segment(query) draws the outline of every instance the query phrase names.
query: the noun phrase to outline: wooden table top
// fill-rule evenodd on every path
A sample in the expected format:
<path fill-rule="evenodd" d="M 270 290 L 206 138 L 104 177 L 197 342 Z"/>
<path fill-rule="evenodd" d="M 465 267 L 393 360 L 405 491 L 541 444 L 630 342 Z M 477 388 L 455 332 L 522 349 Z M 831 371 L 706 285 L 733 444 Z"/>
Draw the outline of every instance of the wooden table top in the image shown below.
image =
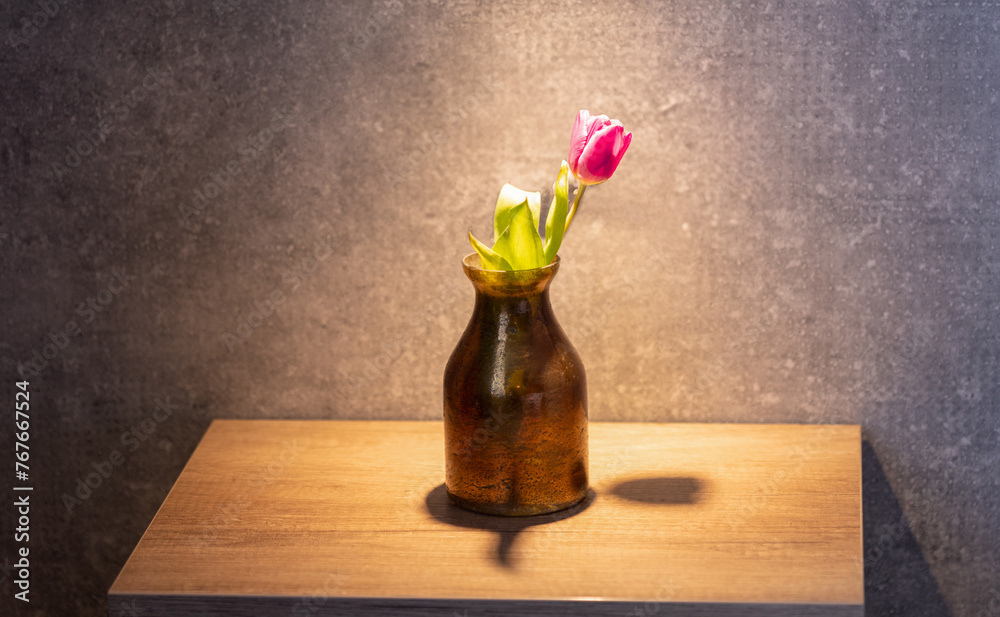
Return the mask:
<path fill-rule="evenodd" d="M 863 615 L 861 443 L 859 426 L 799 425 L 590 423 L 591 494 L 583 504 L 561 513 L 525 518 L 494 517 L 468 512 L 449 503 L 443 485 L 443 428 L 440 422 L 359 421 L 217 420 L 212 424 L 109 592 L 109 614 L 116 615 L 122 604 L 145 615 L 389 615 L 409 609 L 422 615 L 656 615 Z"/>

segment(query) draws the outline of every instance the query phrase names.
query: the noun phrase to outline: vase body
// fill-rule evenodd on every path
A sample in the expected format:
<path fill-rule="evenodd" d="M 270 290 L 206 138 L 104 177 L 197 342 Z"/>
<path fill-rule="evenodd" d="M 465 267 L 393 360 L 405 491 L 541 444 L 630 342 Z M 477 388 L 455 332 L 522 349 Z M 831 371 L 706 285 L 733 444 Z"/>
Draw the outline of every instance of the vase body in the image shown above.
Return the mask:
<path fill-rule="evenodd" d="M 475 287 L 475 304 L 470 322 L 449 359 L 444 377 L 444 417 L 446 460 L 446 485 L 450 499 L 461 507 L 489 514 L 516 516 L 542 514 L 567 508 L 580 502 L 588 492 L 588 420 L 585 370 L 580 358 L 555 319 L 549 300 L 549 286 L 559 267 L 559 257 L 549 266 L 532 270 L 505 272 L 481 269 L 478 255 L 472 253 L 463 260 L 464 271 Z"/>

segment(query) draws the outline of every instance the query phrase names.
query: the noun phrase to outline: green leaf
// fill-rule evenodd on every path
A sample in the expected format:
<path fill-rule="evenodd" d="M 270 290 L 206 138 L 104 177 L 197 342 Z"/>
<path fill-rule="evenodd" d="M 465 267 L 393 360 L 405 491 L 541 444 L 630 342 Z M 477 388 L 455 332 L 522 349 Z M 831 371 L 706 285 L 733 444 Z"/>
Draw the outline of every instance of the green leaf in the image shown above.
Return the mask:
<path fill-rule="evenodd" d="M 540 212 L 540 202 L 541 196 L 539 192 L 526 192 L 509 184 L 505 184 L 498 197 L 494 217 L 494 242 L 498 239 L 504 230 L 510 226 L 513 215 L 513 210 L 522 203 L 527 201 L 536 230 L 539 226 Z"/>
<path fill-rule="evenodd" d="M 493 247 L 493 251 L 500 254 L 509 263 L 513 270 L 524 270 L 538 268 L 546 265 L 544 258 L 544 251 L 537 227 L 534 223 L 528 200 L 525 200 L 511 210 L 511 216 L 510 225 L 501 233 Z"/>
<path fill-rule="evenodd" d="M 553 199 L 548 212 L 545 228 L 544 258 L 546 264 L 551 263 L 555 259 L 564 236 L 568 209 L 568 182 L 569 166 L 567 162 L 563 160 L 554 188 Z"/>
<path fill-rule="evenodd" d="M 473 247 L 481 258 L 482 269 L 511 271 L 513 269 L 504 257 L 497 253 L 474 237 L 470 228 L 469 233 L 469 240 Z"/>

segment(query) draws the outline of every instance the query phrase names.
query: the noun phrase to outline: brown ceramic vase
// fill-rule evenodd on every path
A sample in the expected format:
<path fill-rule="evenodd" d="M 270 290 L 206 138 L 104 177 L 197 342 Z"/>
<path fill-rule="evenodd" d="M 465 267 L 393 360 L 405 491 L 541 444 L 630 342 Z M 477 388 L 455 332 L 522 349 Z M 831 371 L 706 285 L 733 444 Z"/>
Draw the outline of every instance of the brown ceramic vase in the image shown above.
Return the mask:
<path fill-rule="evenodd" d="M 510 516 L 538 515 L 568 508 L 582 501 L 588 490 L 588 420 L 585 370 L 579 356 L 556 321 L 549 300 L 549 286 L 560 265 L 558 256 L 552 264 L 538 269 L 509 272 L 481 269 L 479 255 L 472 253 L 463 259 L 464 271 L 475 288 L 475 303 L 471 320 L 447 363 L 444 380 L 444 414 L 447 492 L 454 504 L 482 513 Z"/>

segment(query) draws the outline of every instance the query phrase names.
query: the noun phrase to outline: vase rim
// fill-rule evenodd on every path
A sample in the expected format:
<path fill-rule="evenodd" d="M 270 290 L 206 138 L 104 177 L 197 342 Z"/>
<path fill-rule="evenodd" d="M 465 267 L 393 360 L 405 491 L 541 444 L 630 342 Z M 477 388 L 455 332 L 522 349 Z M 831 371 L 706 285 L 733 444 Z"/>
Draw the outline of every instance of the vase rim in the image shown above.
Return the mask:
<path fill-rule="evenodd" d="M 481 263 L 481 259 L 478 253 L 474 252 L 466 255 L 462 261 L 464 267 L 470 270 L 483 272 L 513 275 L 526 275 L 529 273 L 541 273 L 547 270 L 557 271 L 561 259 L 559 255 L 556 255 L 552 262 L 542 267 L 531 269 L 509 271 L 488 269 L 480 267 Z"/>
<path fill-rule="evenodd" d="M 463 268 L 466 275 L 479 291 L 493 295 L 509 296 L 544 292 L 559 269 L 560 259 L 558 254 L 551 263 L 539 268 L 509 271 L 484 269 L 480 267 L 481 263 L 479 253 L 471 253 L 463 258 Z"/>

